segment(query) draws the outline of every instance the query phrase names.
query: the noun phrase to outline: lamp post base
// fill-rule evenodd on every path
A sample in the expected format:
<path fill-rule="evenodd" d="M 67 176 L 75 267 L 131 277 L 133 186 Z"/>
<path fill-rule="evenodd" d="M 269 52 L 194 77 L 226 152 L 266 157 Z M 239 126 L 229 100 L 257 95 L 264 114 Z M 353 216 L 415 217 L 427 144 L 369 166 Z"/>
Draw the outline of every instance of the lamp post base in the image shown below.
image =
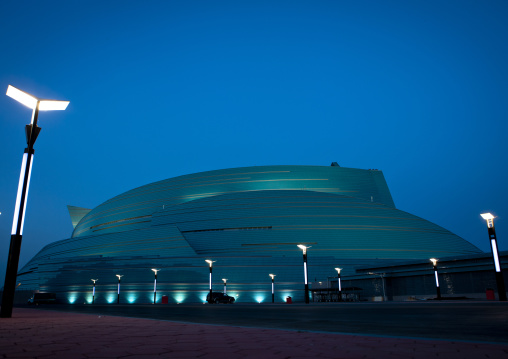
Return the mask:
<path fill-rule="evenodd" d="M 8 259 L 5 279 L 0 312 L 0 318 L 11 318 L 15 292 L 17 275 L 19 260 L 22 239 L 22 235 L 17 234 L 11 235 L 11 239 Z"/>

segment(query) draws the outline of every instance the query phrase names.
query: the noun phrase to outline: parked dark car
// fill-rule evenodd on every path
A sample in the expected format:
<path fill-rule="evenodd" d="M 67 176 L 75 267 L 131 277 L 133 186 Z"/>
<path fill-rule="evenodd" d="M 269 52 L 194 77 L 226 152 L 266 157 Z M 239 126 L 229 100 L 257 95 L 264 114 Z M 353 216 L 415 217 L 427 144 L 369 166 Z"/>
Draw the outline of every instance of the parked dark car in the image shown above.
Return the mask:
<path fill-rule="evenodd" d="M 210 294 L 209 292 L 206 299 L 208 303 L 216 303 L 214 304 L 222 303 L 231 304 L 235 302 L 235 298 L 221 292 L 212 292 L 212 297 L 210 301 Z"/>
<path fill-rule="evenodd" d="M 41 304 L 51 304 L 56 303 L 56 294 L 54 293 L 34 293 L 30 299 L 29 299 L 27 304 L 32 304 L 36 305 Z"/>

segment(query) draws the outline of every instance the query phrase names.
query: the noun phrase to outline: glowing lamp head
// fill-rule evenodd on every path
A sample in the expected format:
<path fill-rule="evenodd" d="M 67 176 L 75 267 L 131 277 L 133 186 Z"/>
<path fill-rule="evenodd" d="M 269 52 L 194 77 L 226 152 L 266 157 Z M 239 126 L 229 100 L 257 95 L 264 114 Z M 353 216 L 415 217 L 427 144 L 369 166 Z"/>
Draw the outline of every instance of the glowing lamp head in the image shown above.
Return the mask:
<path fill-rule="evenodd" d="M 276 275 L 272 274 L 271 274 L 269 274 L 269 275 L 273 280 Z"/>
<path fill-rule="evenodd" d="M 303 254 L 306 254 L 307 249 L 312 247 L 310 246 L 308 246 L 308 247 L 304 245 L 300 244 L 298 245 L 297 245 L 303 252 Z"/>
<path fill-rule="evenodd" d="M 484 220 L 490 220 L 496 218 L 490 213 L 484 213 L 482 214 L 481 215 Z"/>
<path fill-rule="evenodd" d="M 222 278 L 222 280 L 224 283 L 225 285 L 227 281 L 227 279 L 226 278 Z"/>
<path fill-rule="evenodd" d="M 339 275 L 340 273 L 342 269 L 343 268 L 337 268 L 339 267 L 335 268 L 335 269 L 338 273 Z"/>
<path fill-rule="evenodd" d="M 214 261 L 207 259 L 204 261 L 208 263 L 211 268 L 212 266 L 212 264 L 216 261 Z"/>
<path fill-rule="evenodd" d="M 433 264 L 435 267 L 438 261 L 438 259 L 434 258 L 430 258 L 430 260 Z"/>
<path fill-rule="evenodd" d="M 9 85 L 7 90 L 6 95 L 14 99 L 29 108 L 34 109 L 38 106 L 40 111 L 61 110 L 65 110 L 69 103 L 69 101 L 47 100 L 40 99 L 23 91 L 18 89 L 13 86 Z"/>
<path fill-rule="evenodd" d="M 482 218 L 487 221 L 487 226 L 490 228 L 494 227 L 493 220 L 495 217 L 490 213 L 483 213 L 482 215 L 481 213 Z"/>
<path fill-rule="evenodd" d="M 153 269 L 151 269 L 156 275 L 159 270 L 160 272 L 160 269 L 151 268 Z"/>
<path fill-rule="evenodd" d="M 123 275 L 116 274 L 116 275 L 120 281 L 121 277 L 125 276 Z"/>
<path fill-rule="evenodd" d="M 97 280 L 98 282 L 98 279 L 97 279 L 91 279 L 91 281 L 95 284 Z"/>

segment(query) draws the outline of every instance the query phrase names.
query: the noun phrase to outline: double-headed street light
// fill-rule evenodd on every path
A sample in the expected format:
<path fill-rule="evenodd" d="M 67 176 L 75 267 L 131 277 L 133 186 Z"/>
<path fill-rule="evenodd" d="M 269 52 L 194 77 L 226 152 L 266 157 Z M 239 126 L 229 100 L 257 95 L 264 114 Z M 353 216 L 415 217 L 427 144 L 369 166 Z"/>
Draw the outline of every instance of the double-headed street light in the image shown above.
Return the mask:
<path fill-rule="evenodd" d="M 430 260 L 433 264 L 433 268 L 434 270 L 436 287 L 437 299 L 440 300 L 441 300 L 441 295 L 439 283 L 437 265 L 438 259 L 434 258 L 431 258 Z"/>
<path fill-rule="evenodd" d="M 272 281 L 272 303 L 274 303 L 274 277 L 277 275 L 271 274 L 268 275 L 271 277 Z"/>
<path fill-rule="evenodd" d="M 9 84 L 6 95 L 14 99 L 24 105 L 32 109 L 32 116 L 31 123 L 25 126 L 25 130 L 27 146 L 24 151 L 18 187 L 13 221 L 8 259 L 0 313 L 0 317 L 5 318 L 11 318 L 12 312 L 21 245 L 26 208 L 34 151 L 34 145 L 41 128 L 37 126 L 38 116 L 39 111 L 60 110 L 65 110 L 70 101 L 43 100 L 35 97 L 10 85 Z"/>
<path fill-rule="evenodd" d="M 308 304 L 309 302 L 309 294 L 308 281 L 307 262 L 307 248 L 312 248 L 301 244 L 297 245 L 303 252 L 304 271 L 305 291 L 304 296 L 305 294 L 305 303 Z"/>
<path fill-rule="evenodd" d="M 499 298 L 500 301 L 507 301 L 507 297 L 506 292 L 503 275 L 499 258 L 498 251 L 496 235 L 494 224 L 494 216 L 490 213 L 483 213 L 481 215 L 483 219 L 487 221 L 488 231 L 493 257 L 494 264 L 495 268 L 495 273 L 496 279 Z"/>
<path fill-rule="evenodd" d="M 96 281 L 98 281 L 98 279 L 91 279 L 91 280 L 93 283 L 93 291 L 92 300 L 92 304 L 94 304 L 95 291 Z"/>
<path fill-rule="evenodd" d="M 213 302 L 212 293 L 212 267 L 214 262 L 217 262 L 207 259 L 204 261 L 207 262 L 209 265 L 209 299 L 209 303 L 211 303 Z"/>
<path fill-rule="evenodd" d="M 156 304 L 156 299 L 157 283 L 157 272 L 161 270 L 159 269 L 150 269 L 155 273 L 154 286 L 154 297 L 153 304 Z"/>
<path fill-rule="evenodd" d="M 116 274 L 116 275 L 118 278 L 118 282 L 117 303 L 118 305 L 120 302 L 120 287 L 121 277 L 125 276 L 123 275 Z"/>
<path fill-rule="evenodd" d="M 334 269 L 338 272 L 338 288 L 339 292 L 338 297 L 339 302 L 343 301 L 342 300 L 341 287 L 341 272 L 342 268 L 338 268 L 338 267 Z"/>

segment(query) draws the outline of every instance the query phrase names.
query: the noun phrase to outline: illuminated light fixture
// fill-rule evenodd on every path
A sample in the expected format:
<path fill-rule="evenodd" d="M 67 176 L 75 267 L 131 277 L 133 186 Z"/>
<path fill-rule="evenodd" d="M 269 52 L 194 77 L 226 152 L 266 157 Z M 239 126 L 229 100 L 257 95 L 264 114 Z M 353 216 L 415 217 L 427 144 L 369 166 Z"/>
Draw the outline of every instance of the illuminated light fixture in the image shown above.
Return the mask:
<path fill-rule="evenodd" d="M 342 268 L 338 268 L 338 267 L 334 269 L 338 272 L 338 301 L 340 302 L 342 301 L 341 284 L 341 272 Z"/>
<path fill-rule="evenodd" d="M 383 294 L 383 301 L 386 301 L 386 297 L 385 282 L 384 278 L 386 274 L 384 273 L 382 273 L 368 272 L 369 275 L 375 275 L 380 276 L 382 282 Z"/>
<path fill-rule="evenodd" d="M 36 98 L 36 97 L 16 88 L 16 87 L 9 85 L 7 90 L 6 95 L 14 99 L 29 108 L 34 110 L 38 107 L 39 111 L 65 110 L 70 102 L 69 101 L 47 100 Z"/>
<path fill-rule="evenodd" d="M 227 278 L 222 278 L 222 280 L 224 283 L 224 294 L 227 294 Z"/>
<path fill-rule="evenodd" d="M 13 222 L 11 233 L 11 238 L 1 306 L 0 311 L 0 317 L 4 318 L 8 318 L 12 317 L 12 312 L 16 282 L 21 246 L 24 224 L 24 220 L 30 182 L 34 151 L 34 145 L 41 129 L 37 124 L 39 111 L 60 110 L 66 110 L 69 101 L 65 101 L 43 100 L 9 85 L 7 89 L 6 95 L 33 110 L 30 124 L 25 126 L 25 130 L 27 146 L 24 152 L 18 186 Z"/>
<path fill-rule="evenodd" d="M 433 268 L 434 270 L 436 287 L 437 299 L 439 300 L 443 299 L 441 297 L 440 287 L 439 283 L 437 265 L 438 259 L 434 258 L 430 258 L 430 260 L 433 264 Z"/>
<path fill-rule="evenodd" d="M 120 287 L 121 277 L 123 277 L 123 275 L 116 274 L 116 275 L 118 278 L 118 283 L 117 300 L 117 304 L 121 303 L 120 302 Z"/>
<path fill-rule="evenodd" d="M 495 274 L 498 292 L 500 302 L 501 301 L 507 301 L 507 298 L 503 275 L 499 258 L 496 234 L 494 224 L 494 220 L 495 216 L 490 213 L 484 213 L 480 215 L 483 219 L 487 221 L 488 232 L 493 258 L 495 270 Z"/>
<path fill-rule="evenodd" d="M 271 286 L 272 284 L 272 303 L 274 303 L 274 277 L 277 275 L 271 274 L 268 275 L 271 277 L 272 281 Z"/>
<path fill-rule="evenodd" d="M 92 300 L 92 304 L 94 304 L 95 291 L 96 283 L 99 280 L 97 279 L 91 279 L 91 280 L 93 283 L 93 287 Z"/>
<path fill-rule="evenodd" d="M 206 258 L 205 263 L 206 261 L 209 265 L 209 297 L 208 301 L 209 303 L 213 303 L 212 292 L 212 271 L 213 263 L 216 262 Z"/>
<path fill-rule="evenodd" d="M 157 283 L 157 274 L 159 270 L 160 272 L 160 269 L 156 269 L 152 268 L 151 270 L 155 273 L 154 286 L 154 295 L 153 304 L 156 304 L 156 299 Z"/>
<path fill-rule="evenodd" d="M 305 303 L 308 304 L 309 302 L 309 294 L 308 281 L 307 262 L 307 249 L 312 247 L 300 244 L 298 245 L 297 245 L 303 252 L 304 272 L 305 291 L 304 293 L 305 299 Z"/>

